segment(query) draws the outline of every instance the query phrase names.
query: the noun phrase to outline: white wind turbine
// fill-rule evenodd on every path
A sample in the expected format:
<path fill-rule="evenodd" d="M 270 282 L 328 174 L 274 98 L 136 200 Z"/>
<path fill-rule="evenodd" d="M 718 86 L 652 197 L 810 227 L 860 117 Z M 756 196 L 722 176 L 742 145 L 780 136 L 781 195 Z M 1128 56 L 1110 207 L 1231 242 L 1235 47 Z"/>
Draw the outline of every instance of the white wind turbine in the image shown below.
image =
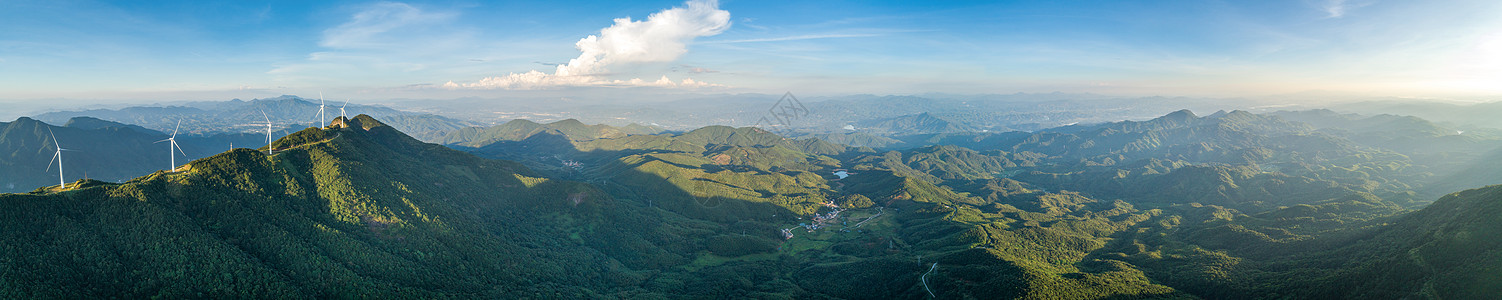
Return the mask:
<path fill-rule="evenodd" d="M 269 119 L 269 116 L 266 115 L 262 109 L 261 113 L 266 122 L 267 130 L 267 141 L 268 155 L 274 154 L 271 146 L 273 141 L 272 136 L 272 123 Z"/>
<path fill-rule="evenodd" d="M 340 107 L 340 117 L 345 119 L 346 123 L 348 120 L 348 118 L 345 111 L 345 108 L 349 102 L 349 99 L 347 98 L 345 103 Z"/>
<path fill-rule="evenodd" d="M 61 148 L 50 127 L 48 127 L 49 135 L 53 140 L 56 151 L 51 161 L 49 161 L 48 168 L 49 172 L 53 161 L 56 161 L 59 169 L 59 189 L 65 189 L 65 183 L 63 175 L 61 152 L 67 149 Z"/>
<path fill-rule="evenodd" d="M 153 143 L 169 142 L 169 154 L 171 165 L 168 171 L 174 170 L 176 168 L 175 159 L 176 154 L 172 152 L 174 149 L 181 153 L 186 157 L 187 156 L 180 147 L 176 144 L 175 140 L 175 136 L 180 128 L 180 119 L 172 134 L 168 139 L 161 140 Z"/>
<path fill-rule="evenodd" d="M 320 122 L 313 127 L 319 127 L 324 126 L 321 124 L 325 124 L 325 116 L 324 107 L 325 107 L 322 93 L 320 91 L 320 102 L 319 109 L 317 114 L 320 120 Z"/>

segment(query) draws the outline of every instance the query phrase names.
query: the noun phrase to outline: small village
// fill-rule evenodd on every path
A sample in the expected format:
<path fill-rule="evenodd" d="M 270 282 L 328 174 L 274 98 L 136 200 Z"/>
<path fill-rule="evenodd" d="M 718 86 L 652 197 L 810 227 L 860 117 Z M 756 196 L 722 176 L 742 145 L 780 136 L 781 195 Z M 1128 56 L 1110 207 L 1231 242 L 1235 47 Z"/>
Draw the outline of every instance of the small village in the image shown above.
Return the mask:
<path fill-rule="evenodd" d="M 875 213 L 858 221 L 853 227 L 849 223 L 850 214 L 843 214 L 850 210 L 838 206 L 831 201 L 822 203 L 823 207 L 828 207 L 833 210 L 825 213 L 815 214 L 810 217 L 810 222 L 801 223 L 794 227 L 781 229 L 781 234 L 786 241 L 795 237 L 794 230 L 801 228 L 807 233 L 813 233 L 821 229 L 825 229 L 837 225 L 844 226 L 838 230 L 842 232 L 858 231 L 858 228 L 879 217 L 883 214 L 884 209 L 881 207 L 874 207 Z"/>

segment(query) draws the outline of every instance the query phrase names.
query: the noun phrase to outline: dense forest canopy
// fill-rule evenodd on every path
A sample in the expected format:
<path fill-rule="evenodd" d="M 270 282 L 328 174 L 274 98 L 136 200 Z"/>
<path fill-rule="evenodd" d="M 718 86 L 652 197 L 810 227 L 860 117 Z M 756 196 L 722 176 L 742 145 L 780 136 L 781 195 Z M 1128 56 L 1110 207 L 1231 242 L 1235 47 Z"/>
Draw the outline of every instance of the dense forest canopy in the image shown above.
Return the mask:
<path fill-rule="evenodd" d="M 549 123 L 517 121 L 449 134 L 451 146 L 424 143 L 365 114 L 290 133 L 259 149 L 237 148 L 120 182 L 83 179 L 18 194 L 1 194 L 0 294 L 7 298 L 197 297 L 714 298 L 1193 298 L 1478 298 L 1499 294 L 1497 241 L 1502 225 L 1492 220 L 1502 207 L 1502 185 L 1450 193 L 1458 184 L 1485 185 L 1496 137 L 1458 138 L 1419 118 L 1324 116 L 1326 112 L 1259 114 L 1237 111 L 1201 116 L 1182 110 L 1150 120 L 1068 126 L 1032 132 L 934 132 L 889 138 L 906 146 L 873 147 L 832 142 L 815 135 L 791 138 L 761 129 L 712 126 L 678 133 L 648 126 L 615 127 L 568 120 Z M 67 127 L 71 136 L 105 129 L 119 136 L 160 134 L 96 119 L 81 119 Z M 25 118 L 5 125 L 7 141 L 46 125 Z M 921 114 L 913 124 L 940 124 Z"/>

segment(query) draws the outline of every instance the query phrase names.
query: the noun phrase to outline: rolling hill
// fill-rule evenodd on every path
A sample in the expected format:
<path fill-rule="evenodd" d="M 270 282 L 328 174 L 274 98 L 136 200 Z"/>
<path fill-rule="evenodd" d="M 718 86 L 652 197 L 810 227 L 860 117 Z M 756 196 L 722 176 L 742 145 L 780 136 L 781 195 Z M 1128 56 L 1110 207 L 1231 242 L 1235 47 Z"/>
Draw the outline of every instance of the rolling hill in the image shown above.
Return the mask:
<path fill-rule="evenodd" d="M 709 232 L 692 221 L 650 217 L 652 212 L 621 203 L 585 184 L 541 178 L 518 164 L 481 159 L 436 145 L 422 143 L 368 117 L 362 116 L 320 129 L 307 129 L 276 141 L 276 155 L 249 149 L 238 149 L 192 162 L 176 172 L 158 172 L 120 184 L 81 180 L 75 188 L 0 195 L 8 229 L 2 236 L 8 249 L 0 276 L 7 283 L 0 293 L 13 297 L 233 297 L 237 298 L 363 296 L 497 297 L 522 295 L 571 298 L 638 294 L 667 265 L 683 263 Z"/>

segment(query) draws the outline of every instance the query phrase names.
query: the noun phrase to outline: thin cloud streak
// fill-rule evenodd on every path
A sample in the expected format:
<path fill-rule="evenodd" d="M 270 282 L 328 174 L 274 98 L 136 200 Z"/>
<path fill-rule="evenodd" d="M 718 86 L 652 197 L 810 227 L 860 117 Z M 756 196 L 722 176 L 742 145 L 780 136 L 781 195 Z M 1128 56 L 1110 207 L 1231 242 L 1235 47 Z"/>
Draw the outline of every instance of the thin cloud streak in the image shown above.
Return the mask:
<path fill-rule="evenodd" d="M 407 4 L 394 2 L 383 2 L 371 6 L 360 12 L 353 15 L 350 21 L 339 26 L 325 31 L 324 37 L 320 42 L 321 46 L 332 48 L 359 48 L 388 46 L 392 44 L 380 39 L 379 35 L 406 27 L 447 23 L 452 21 L 457 14 L 440 12 L 427 12 Z"/>
<path fill-rule="evenodd" d="M 823 34 L 819 35 L 805 35 L 781 37 L 769 38 L 749 39 L 731 40 L 711 41 L 701 42 L 704 44 L 724 44 L 747 43 L 772 42 L 806 40 L 823 39 L 846 38 L 875 37 L 882 35 L 878 34 Z"/>
<path fill-rule="evenodd" d="M 1326 18 L 1341 18 L 1345 16 L 1349 10 L 1366 6 L 1373 4 L 1369 2 L 1353 3 L 1349 0 L 1327 0 L 1322 8 L 1327 15 Z"/>

